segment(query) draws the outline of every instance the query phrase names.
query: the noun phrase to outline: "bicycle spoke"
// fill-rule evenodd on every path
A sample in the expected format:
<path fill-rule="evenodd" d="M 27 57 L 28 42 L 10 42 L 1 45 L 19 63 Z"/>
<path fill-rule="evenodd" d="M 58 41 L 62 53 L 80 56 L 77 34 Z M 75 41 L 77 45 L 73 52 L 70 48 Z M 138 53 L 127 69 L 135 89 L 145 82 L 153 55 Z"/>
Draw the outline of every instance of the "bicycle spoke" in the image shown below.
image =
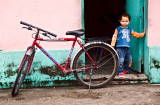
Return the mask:
<path fill-rule="evenodd" d="M 21 89 L 21 86 L 23 82 L 23 81 L 25 78 L 27 70 L 29 66 L 30 60 L 31 62 L 31 57 L 29 56 L 25 56 L 25 57 L 24 61 L 23 61 L 17 76 L 16 79 L 16 80 L 13 87 L 12 92 L 12 96 L 14 96 L 18 93 L 19 89 L 20 87 Z"/>
<path fill-rule="evenodd" d="M 100 44 L 98 43 L 92 46 L 93 45 L 91 45 L 85 48 L 87 52 L 90 56 L 95 62 L 95 64 L 92 63 L 90 59 L 86 54 L 85 56 L 85 52 L 81 51 L 77 54 L 75 61 L 73 65 L 73 68 L 81 68 L 81 66 L 83 70 L 81 71 L 76 71 L 74 72 L 75 76 L 80 83 L 83 83 L 81 84 L 88 87 L 89 86 L 91 86 L 93 88 L 101 87 L 108 83 L 112 80 L 115 75 L 117 68 L 118 63 L 117 62 L 117 56 L 113 49 L 103 44 Z M 96 65 L 93 68 L 91 81 L 91 85 L 90 85 L 89 80 L 90 74 L 90 70 L 92 66 L 92 65 Z M 88 69 L 83 69 L 86 68 Z M 86 65 L 88 66 L 85 66 Z M 89 66 L 91 67 L 88 67 Z"/>

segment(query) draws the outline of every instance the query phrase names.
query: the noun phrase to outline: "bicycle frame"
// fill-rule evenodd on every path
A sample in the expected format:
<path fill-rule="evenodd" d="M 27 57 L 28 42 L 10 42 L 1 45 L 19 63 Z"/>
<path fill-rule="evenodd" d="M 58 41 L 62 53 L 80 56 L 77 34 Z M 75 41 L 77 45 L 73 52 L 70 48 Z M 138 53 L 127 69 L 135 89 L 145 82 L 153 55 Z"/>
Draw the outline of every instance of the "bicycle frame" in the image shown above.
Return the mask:
<path fill-rule="evenodd" d="M 21 65 L 20 63 L 18 74 L 14 83 L 12 91 L 12 96 L 16 96 L 25 78 L 25 77 L 30 70 L 35 54 L 36 49 L 38 48 L 57 66 L 62 70 L 61 72 L 57 71 L 60 76 L 67 76 L 68 72 L 73 71 L 76 80 L 84 86 L 90 89 L 93 88 L 100 88 L 105 86 L 105 85 L 110 83 L 113 79 L 117 72 L 118 64 L 118 56 L 115 50 L 108 44 L 102 41 L 92 41 L 83 45 L 81 43 L 78 39 L 81 36 L 85 34 L 85 31 L 82 29 L 70 31 L 66 31 L 66 35 L 72 35 L 75 37 L 73 38 L 57 38 L 57 35 L 53 33 L 40 28 L 32 25 L 22 21 L 19 23 L 26 26 L 22 28 L 25 28 L 32 31 L 35 31 L 36 33 L 34 37 L 34 41 L 33 41 L 31 46 L 28 47 L 22 60 Z M 73 42 L 66 62 L 64 66 L 63 66 L 56 61 L 39 43 L 41 41 L 48 41 L 55 42 L 60 41 L 58 42 L 67 41 L 71 41 Z M 71 58 L 72 53 L 76 43 L 78 43 L 80 47 L 80 48 L 74 55 L 71 62 L 70 68 L 68 68 L 69 62 Z M 48 39 L 44 39 L 39 36 L 39 32 L 41 32 L 43 36 L 48 37 Z M 53 38 L 55 39 L 51 39 L 51 37 Z M 84 70 L 88 70 L 87 72 Z M 64 75 L 62 73 L 63 71 Z M 110 62 L 108 61 L 111 60 Z M 110 64 L 112 63 L 113 65 Z"/>
<path fill-rule="evenodd" d="M 35 50 L 35 46 L 39 48 L 47 57 L 61 69 L 64 73 L 72 71 L 75 71 L 72 69 L 67 69 L 68 64 L 72 54 L 74 48 L 76 43 L 76 41 L 85 52 L 86 54 L 90 59 L 93 63 L 94 65 L 95 63 L 88 53 L 86 51 L 81 43 L 77 40 L 77 36 L 74 37 L 76 38 L 62 38 L 48 39 L 46 40 L 42 38 L 38 37 L 38 34 L 37 36 L 36 34 L 35 39 L 30 47 L 28 47 L 27 52 L 26 50 L 25 56 L 24 56 L 19 68 L 19 70 L 24 59 L 27 54 L 27 53 L 30 48 L 34 48 Z M 61 67 L 63 66 L 59 64 L 42 46 L 41 47 L 37 41 L 50 41 L 55 42 L 59 41 L 57 42 L 68 41 L 73 41 L 71 49 L 69 55 L 67 59 L 67 61 L 65 65 L 65 67 Z M 31 59 L 31 63 L 30 61 L 29 66 L 28 68 L 27 73 L 29 73 L 30 68 L 32 64 L 35 52 L 34 54 L 33 52 L 33 55 Z M 85 68 L 82 69 L 88 69 L 89 67 Z"/>

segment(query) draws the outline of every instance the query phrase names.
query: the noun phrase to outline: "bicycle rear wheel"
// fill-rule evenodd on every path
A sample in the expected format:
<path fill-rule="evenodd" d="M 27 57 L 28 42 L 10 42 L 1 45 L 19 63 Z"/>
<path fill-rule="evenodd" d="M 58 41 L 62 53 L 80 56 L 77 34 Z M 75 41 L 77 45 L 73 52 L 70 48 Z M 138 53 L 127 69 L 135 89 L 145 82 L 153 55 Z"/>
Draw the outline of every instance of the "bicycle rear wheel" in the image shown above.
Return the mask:
<path fill-rule="evenodd" d="M 105 85 L 110 83 L 113 79 L 114 78 L 117 71 L 118 65 L 118 56 L 116 52 L 109 44 L 102 42 L 93 42 L 95 43 L 91 43 L 84 47 L 84 48 L 86 51 L 88 53 L 95 63 L 94 65 L 93 63 L 90 59 L 86 54 L 84 50 L 82 49 L 78 52 L 73 60 L 72 67 L 72 69 L 76 69 L 74 72 L 75 77 L 83 86 L 93 88 L 100 88 L 105 86 Z M 90 75 L 91 70 L 92 68 L 92 75 Z"/>
<path fill-rule="evenodd" d="M 14 85 L 12 89 L 12 96 L 16 96 L 18 93 L 19 89 L 21 86 L 23 82 L 23 80 L 24 80 L 27 73 L 28 68 L 31 60 L 31 56 L 27 55 L 26 55 L 19 70 L 18 73 L 18 74 L 15 81 Z"/>

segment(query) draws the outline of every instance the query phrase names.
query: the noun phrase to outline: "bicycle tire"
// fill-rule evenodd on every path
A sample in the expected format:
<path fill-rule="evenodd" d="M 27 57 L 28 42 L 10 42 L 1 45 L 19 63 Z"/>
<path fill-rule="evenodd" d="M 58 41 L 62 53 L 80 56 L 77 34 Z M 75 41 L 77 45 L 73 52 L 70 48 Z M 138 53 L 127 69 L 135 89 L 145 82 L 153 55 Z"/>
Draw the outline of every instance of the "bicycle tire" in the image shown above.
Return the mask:
<path fill-rule="evenodd" d="M 91 61 L 85 53 L 83 49 L 79 50 L 78 52 L 73 59 L 72 63 L 71 65 L 72 69 L 77 69 L 74 71 L 74 75 L 78 82 L 82 84 L 83 86 L 91 88 L 101 88 L 108 84 L 112 81 L 115 76 L 117 72 L 118 64 L 118 56 L 115 50 L 115 49 L 108 44 L 103 42 L 92 42 L 88 44 L 83 48 L 86 50 L 86 51 L 91 57 L 95 62 L 95 63 L 97 66 L 96 68 L 92 67 L 93 68 L 91 82 L 90 84 L 90 79 L 89 77 L 91 76 L 89 71 L 91 70 L 91 64 L 93 67 L 93 62 L 91 62 Z M 84 69 L 87 68 L 89 69 Z"/>
<path fill-rule="evenodd" d="M 31 56 L 27 55 L 26 55 L 23 62 L 22 63 L 22 64 L 18 72 L 14 85 L 12 89 L 12 96 L 16 96 L 18 93 L 19 89 L 21 86 L 24 80 L 27 73 L 27 70 L 29 66 L 29 64 L 31 60 Z"/>

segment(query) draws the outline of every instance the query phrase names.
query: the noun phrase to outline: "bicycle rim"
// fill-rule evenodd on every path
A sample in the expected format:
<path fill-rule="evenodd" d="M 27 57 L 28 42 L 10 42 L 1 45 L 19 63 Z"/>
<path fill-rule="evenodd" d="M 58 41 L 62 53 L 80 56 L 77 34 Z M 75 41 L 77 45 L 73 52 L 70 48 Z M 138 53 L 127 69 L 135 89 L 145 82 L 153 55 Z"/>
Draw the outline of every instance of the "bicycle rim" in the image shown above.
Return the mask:
<path fill-rule="evenodd" d="M 113 49 L 108 46 L 104 44 L 95 44 L 85 47 L 85 48 L 87 52 L 95 62 L 95 64 L 93 64 L 93 63 L 85 53 L 83 50 L 80 50 L 78 54 L 77 54 L 73 63 L 73 68 L 77 70 L 73 72 L 77 80 L 83 85 L 87 87 L 94 88 L 99 88 L 104 86 L 107 84 L 109 84 L 114 77 L 117 71 L 118 62 L 118 58 L 117 55 Z M 92 75 L 90 74 L 91 72 L 92 69 Z"/>
<path fill-rule="evenodd" d="M 18 70 L 18 74 L 15 81 L 12 91 L 12 96 L 14 96 L 18 94 L 19 89 L 21 86 L 23 82 L 23 81 L 25 78 L 27 71 L 27 70 L 29 66 L 30 61 L 31 59 L 30 60 L 31 57 L 30 56 L 26 56 L 24 59 L 24 61 L 23 61 L 19 71 Z"/>

